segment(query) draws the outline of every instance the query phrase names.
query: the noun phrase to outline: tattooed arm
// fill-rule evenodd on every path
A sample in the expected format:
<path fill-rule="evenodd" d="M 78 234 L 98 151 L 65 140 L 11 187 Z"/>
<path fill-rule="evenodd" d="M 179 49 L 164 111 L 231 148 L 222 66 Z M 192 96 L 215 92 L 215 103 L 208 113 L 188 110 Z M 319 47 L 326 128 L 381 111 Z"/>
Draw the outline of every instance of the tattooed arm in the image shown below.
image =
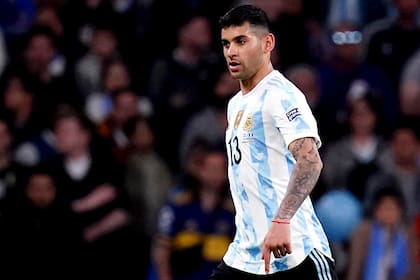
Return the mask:
<path fill-rule="evenodd" d="M 312 138 L 301 138 L 294 141 L 289 145 L 289 149 L 297 161 L 290 179 L 286 194 L 280 206 L 275 218 L 283 220 L 290 220 L 302 203 L 311 192 L 313 189 L 319 177 L 323 165 L 319 155 L 315 140 Z"/>
<path fill-rule="evenodd" d="M 290 233 L 290 226 L 288 222 L 293 216 L 304 201 L 312 191 L 318 179 L 323 166 L 314 138 L 301 138 L 294 141 L 289 145 L 289 149 L 296 160 L 296 164 L 292 173 L 285 196 L 281 203 L 275 218 L 283 221 L 280 223 L 273 223 L 265 237 L 262 250 L 262 258 L 265 263 L 265 271 L 269 273 L 270 257 L 271 251 L 277 259 L 292 252 Z"/>

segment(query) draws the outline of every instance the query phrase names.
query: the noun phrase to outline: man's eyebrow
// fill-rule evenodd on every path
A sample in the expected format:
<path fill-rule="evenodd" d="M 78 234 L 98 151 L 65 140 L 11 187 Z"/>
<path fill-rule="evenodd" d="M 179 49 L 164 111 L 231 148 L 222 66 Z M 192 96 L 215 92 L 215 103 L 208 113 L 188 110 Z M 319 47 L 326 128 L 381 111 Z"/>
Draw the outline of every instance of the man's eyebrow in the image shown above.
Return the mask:
<path fill-rule="evenodd" d="M 231 39 L 230 41 L 234 42 L 232 41 L 237 41 L 243 39 L 247 37 L 246 35 L 239 35 Z M 220 40 L 223 42 L 229 42 L 229 40 L 225 39 Z"/>
<path fill-rule="evenodd" d="M 234 36 L 233 41 L 237 41 L 243 39 L 247 37 L 246 35 L 239 35 L 235 37 Z"/>

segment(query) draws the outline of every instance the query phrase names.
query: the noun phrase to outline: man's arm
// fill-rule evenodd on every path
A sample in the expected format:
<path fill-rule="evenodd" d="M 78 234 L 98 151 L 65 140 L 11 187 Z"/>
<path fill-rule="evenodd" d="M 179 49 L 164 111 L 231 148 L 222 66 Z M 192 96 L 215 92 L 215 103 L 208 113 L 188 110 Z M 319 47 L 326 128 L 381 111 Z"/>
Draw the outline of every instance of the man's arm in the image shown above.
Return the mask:
<path fill-rule="evenodd" d="M 169 237 L 165 236 L 159 234 L 154 241 L 154 244 L 152 244 L 152 260 L 154 264 L 156 271 L 158 280 L 171 280 L 172 276 L 170 264 L 171 246 L 171 242 Z"/>
<path fill-rule="evenodd" d="M 290 143 L 289 148 L 296 161 L 296 164 L 292 173 L 286 193 L 286 194 L 280 205 L 279 209 L 275 217 L 276 219 L 285 220 L 290 220 L 302 203 L 311 192 L 313 189 L 320 175 L 323 165 L 314 138 L 301 138 Z"/>
<path fill-rule="evenodd" d="M 285 196 L 281 203 L 278 211 L 274 218 L 280 222 L 272 224 L 264 240 L 262 251 L 262 258 L 265 263 L 265 271 L 269 273 L 270 257 L 271 251 L 277 259 L 292 252 L 290 233 L 290 228 L 289 221 L 294 215 L 303 202 L 312 191 L 318 179 L 323 166 L 314 138 L 301 138 L 294 141 L 289 145 L 289 149 L 296 160 L 296 164 L 292 173 Z"/>
<path fill-rule="evenodd" d="M 271 251 L 277 259 L 292 252 L 290 233 L 290 228 L 289 221 L 294 215 L 303 202 L 312 191 L 318 179 L 323 166 L 314 138 L 301 138 L 294 141 L 289 145 L 289 149 L 296 160 L 296 164 L 292 173 L 285 196 L 281 203 L 276 215 L 274 218 L 277 222 L 272 224 L 264 240 L 262 251 L 262 258 L 265 263 L 265 271 L 269 273 L 270 257 Z"/>

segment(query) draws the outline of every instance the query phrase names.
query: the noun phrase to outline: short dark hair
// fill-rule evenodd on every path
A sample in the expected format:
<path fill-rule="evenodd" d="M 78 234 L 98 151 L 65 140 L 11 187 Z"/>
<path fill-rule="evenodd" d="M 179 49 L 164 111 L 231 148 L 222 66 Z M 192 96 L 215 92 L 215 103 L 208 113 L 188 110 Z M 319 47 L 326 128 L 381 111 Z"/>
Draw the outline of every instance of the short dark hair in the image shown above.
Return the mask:
<path fill-rule="evenodd" d="M 93 124 L 84 113 L 84 112 L 80 110 L 80 109 L 68 104 L 60 104 L 56 109 L 54 113 L 51 127 L 54 131 L 62 120 L 72 119 L 75 120 L 82 129 L 83 130 L 89 133 L 93 133 L 95 128 Z"/>
<path fill-rule="evenodd" d="M 373 197 L 373 201 L 372 205 L 373 207 L 377 207 L 382 199 L 386 197 L 389 197 L 394 198 L 397 203 L 401 208 L 403 210 L 404 210 L 405 204 L 405 200 L 403 195 L 400 189 L 394 185 L 390 184 L 381 187 L 374 192 Z M 393 182 L 396 183 L 396 181 Z"/>
<path fill-rule="evenodd" d="M 24 46 L 27 47 L 30 41 L 36 36 L 46 36 L 54 48 L 58 46 L 57 45 L 58 37 L 57 36 L 51 28 L 47 26 L 36 24 L 35 24 L 25 33 L 24 40 Z"/>
<path fill-rule="evenodd" d="M 222 29 L 231 26 L 239 26 L 247 22 L 248 22 L 252 25 L 267 28 L 265 29 L 270 30 L 270 25 L 268 17 L 266 13 L 260 8 L 256 6 L 247 4 L 248 5 L 242 5 L 231 8 L 230 10 L 219 19 L 219 24 Z"/>

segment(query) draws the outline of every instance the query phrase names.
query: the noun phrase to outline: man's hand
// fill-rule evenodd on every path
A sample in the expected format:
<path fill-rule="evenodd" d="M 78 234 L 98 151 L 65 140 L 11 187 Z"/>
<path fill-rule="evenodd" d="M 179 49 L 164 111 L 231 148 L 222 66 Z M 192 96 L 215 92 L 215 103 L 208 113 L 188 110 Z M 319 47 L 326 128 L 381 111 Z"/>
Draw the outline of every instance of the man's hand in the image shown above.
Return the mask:
<path fill-rule="evenodd" d="M 273 223 L 271 227 L 265 237 L 262 249 L 262 258 L 265 263 L 265 270 L 267 274 L 270 268 L 270 263 L 271 253 L 272 251 L 276 258 L 279 258 L 291 253 L 292 253 L 291 243 L 290 236 L 290 224 L 281 224 Z"/>

